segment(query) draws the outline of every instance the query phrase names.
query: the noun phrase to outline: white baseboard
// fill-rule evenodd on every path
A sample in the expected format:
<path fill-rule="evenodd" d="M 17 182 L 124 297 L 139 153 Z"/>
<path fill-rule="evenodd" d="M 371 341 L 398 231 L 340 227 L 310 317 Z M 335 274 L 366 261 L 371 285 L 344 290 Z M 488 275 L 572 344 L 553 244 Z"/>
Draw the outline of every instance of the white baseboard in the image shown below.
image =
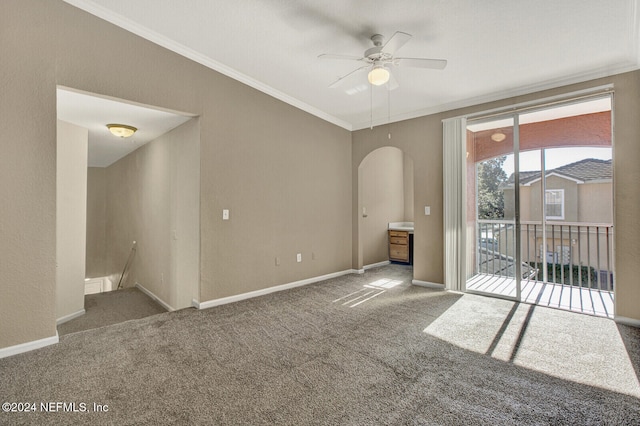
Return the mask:
<path fill-rule="evenodd" d="M 384 261 L 368 265 L 363 266 L 363 270 L 366 270 L 383 266 L 389 265 L 391 263 L 388 259 L 387 261 Z"/>
<path fill-rule="evenodd" d="M 414 279 L 413 281 L 412 279 L 412 284 L 418 286 L 435 289 L 445 290 L 445 286 L 444 284 L 434 283 L 418 280 Z"/>
<path fill-rule="evenodd" d="M 85 310 L 83 307 L 83 309 L 71 314 L 62 317 L 57 319 L 56 321 L 56 325 L 59 325 L 81 316 L 85 314 Z"/>
<path fill-rule="evenodd" d="M 617 323 L 634 327 L 640 328 L 640 320 L 624 317 L 618 316 L 616 315 L 613 320 Z"/>
<path fill-rule="evenodd" d="M 254 291 L 227 297 L 201 302 L 195 300 L 191 301 L 193 306 L 199 309 L 205 309 L 217 306 L 257 297 L 268 294 L 307 285 L 310 284 L 353 273 L 357 273 L 359 271 L 352 269 L 342 271 L 325 275 L 302 280 Z"/>
<path fill-rule="evenodd" d="M 175 311 L 175 308 L 174 308 L 168 304 L 158 297 L 153 293 L 141 285 L 141 284 L 137 282 L 136 281 L 135 286 L 137 288 L 155 301 L 166 309 L 166 310 L 170 312 Z"/>
<path fill-rule="evenodd" d="M 58 343 L 59 341 L 59 336 L 56 330 L 56 335 L 46 338 L 38 340 L 16 345 L 4 348 L 0 348 L 0 359 L 11 356 L 30 351 Z"/>

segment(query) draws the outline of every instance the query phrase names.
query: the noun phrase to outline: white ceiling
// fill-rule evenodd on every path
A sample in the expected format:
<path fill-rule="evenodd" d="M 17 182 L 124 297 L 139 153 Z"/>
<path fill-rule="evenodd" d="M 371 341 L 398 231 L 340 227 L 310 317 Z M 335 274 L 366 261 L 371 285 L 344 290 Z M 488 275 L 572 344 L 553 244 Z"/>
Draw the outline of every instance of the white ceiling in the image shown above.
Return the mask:
<path fill-rule="evenodd" d="M 368 127 L 371 123 L 380 124 L 447 110 L 640 68 L 640 0 L 540 0 L 534 1 L 500 0 L 471 1 L 467 0 L 325 0 L 187 0 L 64 0 L 143 37 L 329 121 L 351 130 Z M 443 70 L 392 68 L 400 87 L 388 93 L 385 87 L 370 89 L 365 73 L 337 89 L 327 88 L 332 82 L 361 65 L 356 62 L 321 60 L 316 57 L 323 53 L 360 55 L 371 45 L 370 36 L 378 32 L 389 38 L 396 30 L 410 33 L 414 37 L 396 53 L 400 56 L 448 59 L 448 66 Z"/>
<path fill-rule="evenodd" d="M 191 116 L 178 114 L 107 98 L 59 87 L 57 91 L 57 118 L 88 129 L 88 167 L 106 167 L 143 145 L 151 141 L 192 118 Z M 134 135 L 128 138 L 120 138 L 111 134 L 106 125 L 111 123 L 131 125 L 139 129 Z"/>

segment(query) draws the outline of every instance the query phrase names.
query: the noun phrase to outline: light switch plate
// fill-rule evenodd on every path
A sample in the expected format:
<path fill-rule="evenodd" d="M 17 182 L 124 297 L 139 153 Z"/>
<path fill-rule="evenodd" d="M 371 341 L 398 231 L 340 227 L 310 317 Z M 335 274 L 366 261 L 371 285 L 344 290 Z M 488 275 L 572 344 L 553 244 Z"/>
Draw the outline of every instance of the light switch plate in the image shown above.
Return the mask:
<path fill-rule="evenodd" d="M 302 254 L 300 253 L 299 252 L 296 256 L 297 263 L 298 262 L 302 262 Z"/>
<path fill-rule="evenodd" d="M 227 209 L 223 209 L 222 215 L 222 219 L 225 220 L 229 220 L 229 210 Z"/>
<path fill-rule="evenodd" d="M 425 206 L 424 211 L 425 211 L 425 215 L 430 215 L 430 206 Z"/>

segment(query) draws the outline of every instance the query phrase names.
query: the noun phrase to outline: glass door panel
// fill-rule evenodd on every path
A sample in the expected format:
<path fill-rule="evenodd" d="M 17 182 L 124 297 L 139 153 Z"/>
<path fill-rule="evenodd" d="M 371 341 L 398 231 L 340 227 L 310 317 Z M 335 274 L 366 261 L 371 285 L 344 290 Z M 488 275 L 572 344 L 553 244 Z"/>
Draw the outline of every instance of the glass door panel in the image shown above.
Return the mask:
<path fill-rule="evenodd" d="M 613 268 L 613 178 L 611 123 L 611 100 L 609 96 L 585 101 L 560 105 L 519 115 L 520 145 L 520 180 L 521 256 L 523 264 L 528 264 L 532 268 L 531 275 L 522 281 L 522 300 L 597 315 L 612 316 L 614 279 Z"/>
<path fill-rule="evenodd" d="M 547 282 L 598 290 L 613 291 L 612 247 L 613 229 L 612 199 L 612 147 L 595 147 L 583 146 L 578 147 L 548 148 L 544 150 L 546 170 L 544 182 L 544 205 L 546 224 L 545 254 L 547 261 Z"/>
<path fill-rule="evenodd" d="M 527 286 L 530 282 L 542 279 L 543 264 L 545 260 L 540 254 L 544 231 L 543 226 L 539 187 L 542 174 L 542 149 L 529 149 L 520 151 L 519 156 L 520 220 L 520 237 L 521 247 L 520 251 L 522 280 L 521 287 L 525 298 L 532 293 L 533 287 Z"/>
<path fill-rule="evenodd" d="M 514 184 L 515 170 L 514 141 L 514 119 L 510 117 L 489 121 L 471 123 L 467 128 L 467 184 L 469 189 L 467 203 L 467 269 L 470 273 L 466 290 L 510 298 L 517 298 L 517 290 L 514 282 L 516 265 L 515 197 Z"/>

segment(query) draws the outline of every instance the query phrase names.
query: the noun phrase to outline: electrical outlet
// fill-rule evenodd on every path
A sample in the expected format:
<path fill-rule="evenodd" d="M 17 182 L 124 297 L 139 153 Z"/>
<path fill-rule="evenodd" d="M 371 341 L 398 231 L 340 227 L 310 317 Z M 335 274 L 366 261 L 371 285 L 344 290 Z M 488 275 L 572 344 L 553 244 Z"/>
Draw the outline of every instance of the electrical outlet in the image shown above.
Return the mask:
<path fill-rule="evenodd" d="M 302 262 L 302 254 L 300 253 L 299 252 L 296 256 L 297 263 L 298 262 Z"/>
<path fill-rule="evenodd" d="M 229 220 L 229 218 L 230 214 L 228 209 L 223 209 L 222 219 L 225 220 Z"/>

